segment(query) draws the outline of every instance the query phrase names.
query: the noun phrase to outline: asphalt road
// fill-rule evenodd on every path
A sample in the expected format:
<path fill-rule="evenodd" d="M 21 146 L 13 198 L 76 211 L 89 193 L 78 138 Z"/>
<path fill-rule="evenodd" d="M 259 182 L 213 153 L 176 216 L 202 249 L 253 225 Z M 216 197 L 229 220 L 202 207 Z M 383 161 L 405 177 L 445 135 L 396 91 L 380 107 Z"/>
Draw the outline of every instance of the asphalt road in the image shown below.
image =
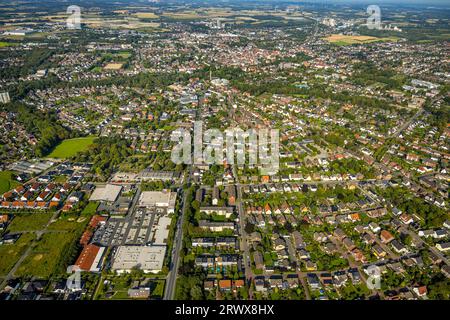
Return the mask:
<path fill-rule="evenodd" d="M 247 235 L 245 229 L 245 212 L 243 208 L 242 201 L 243 197 L 242 196 L 242 192 L 237 173 L 236 166 L 233 166 L 233 174 L 235 178 L 236 183 L 237 195 L 236 203 L 238 211 L 239 221 L 239 226 L 240 242 L 241 250 L 243 253 L 243 257 L 246 281 L 250 284 L 253 278 L 253 275 L 251 267 L 250 254 L 247 241 Z M 250 300 L 253 299 L 253 293 L 250 285 L 249 287 L 249 296 Z"/>
<path fill-rule="evenodd" d="M 185 213 L 188 205 L 186 200 L 187 194 L 181 188 L 179 193 L 182 193 L 182 210 L 181 215 L 178 220 L 176 227 L 173 250 L 171 254 L 172 258 L 170 266 L 168 275 L 166 279 L 166 286 L 164 294 L 164 300 L 173 300 L 175 292 L 177 275 L 180 262 L 180 251 L 182 247 L 183 230 L 182 229 L 185 218 Z M 191 167 L 187 181 L 189 186 L 191 180 L 192 174 L 192 167 Z"/>
<path fill-rule="evenodd" d="M 419 109 L 416 114 L 415 114 L 406 122 L 397 129 L 394 133 L 389 136 L 389 138 L 398 137 L 403 130 L 404 130 L 416 119 L 424 112 L 424 109 Z"/>

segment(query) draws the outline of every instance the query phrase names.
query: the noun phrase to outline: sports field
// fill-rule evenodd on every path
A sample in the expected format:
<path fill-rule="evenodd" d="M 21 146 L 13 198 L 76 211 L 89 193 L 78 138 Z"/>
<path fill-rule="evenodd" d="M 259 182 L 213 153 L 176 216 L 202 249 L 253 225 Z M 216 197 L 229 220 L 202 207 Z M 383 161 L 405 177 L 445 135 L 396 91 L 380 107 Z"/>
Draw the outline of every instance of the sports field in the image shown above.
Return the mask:
<path fill-rule="evenodd" d="M 89 137 L 77 138 L 64 140 L 46 157 L 51 158 L 63 158 L 61 159 L 69 158 L 75 155 L 79 152 L 87 150 L 90 145 L 92 144 L 96 137 L 91 136 Z"/>
<path fill-rule="evenodd" d="M 106 70 L 120 70 L 122 68 L 123 64 L 121 63 L 109 63 L 103 68 Z"/>

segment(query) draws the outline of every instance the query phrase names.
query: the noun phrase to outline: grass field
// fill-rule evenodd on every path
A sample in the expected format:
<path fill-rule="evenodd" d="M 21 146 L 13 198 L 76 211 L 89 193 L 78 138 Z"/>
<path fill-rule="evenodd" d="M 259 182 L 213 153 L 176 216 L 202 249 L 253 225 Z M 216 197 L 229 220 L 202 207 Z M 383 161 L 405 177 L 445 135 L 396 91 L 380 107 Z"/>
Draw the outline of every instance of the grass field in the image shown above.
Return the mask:
<path fill-rule="evenodd" d="M 124 52 L 119 52 L 117 55 L 124 59 L 129 59 L 127 58 L 131 57 L 131 53 L 126 51 L 122 51 Z"/>
<path fill-rule="evenodd" d="M 148 19 L 154 19 L 159 18 L 159 16 L 151 12 L 138 12 L 134 14 L 136 15 L 135 16 L 139 18 Z"/>
<path fill-rule="evenodd" d="M 65 183 L 67 180 L 68 179 L 67 176 L 63 175 L 57 175 L 59 176 L 55 176 L 54 181 L 56 183 Z"/>
<path fill-rule="evenodd" d="M 32 251 L 22 263 L 17 270 L 16 275 L 19 276 L 33 276 L 47 278 L 53 274 L 53 273 L 63 271 L 59 268 L 63 261 L 61 261 L 62 258 L 75 239 L 75 233 L 71 232 L 67 232 L 63 233 L 48 233 L 44 234 Z"/>
<path fill-rule="evenodd" d="M 83 210 L 81 213 L 81 215 L 91 215 L 95 214 L 97 209 L 99 205 L 99 203 L 97 202 L 92 202 L 92 201 L 87 204 L 87 205 Z"/>
<path fill-rule="evenodd" d="M 61 217 L 59 218 L 48 227 L 48 231 L 49 230 L 70 231 L 75 230 L 83 231 L 89 221 L 88 217 L 83 217 L 79 218 L 78 216 L 71 217 L 69 214 L 69 216 Z"/>
<path fill-rule="evenodd" d="M 165 281 L 163 280 L 156 280 L 151 282 L 151 297 L 154 298 L 163 298 L 164 293 Z"/>
<path fill-rule="evenodd" d="M 34 234 L 30 233 L 25 233 L 27 234 L 23 234 L 15 244 L 8 244 L 0 245 L 0 275 L 7 275 L 9 271 L 10 271 L 31 242 L 34 238 Z"/>
<path fill-rule="evenodd" d="M 47 213 L 39 212 L 35 213 L 24 213 L 19 215 L 15 215 L 11 223 L 8 228 L 8 231 L 13 232 L 30 231 L 34 231 L 43 229 L 50 219 L 54 213 L 46 212 Z"/>
<path fill-rule="evenodd" d="M 16 181 L 12 179 L 12 172 L 10 171 L 0 171 L 0 194 L 2 194 L 16 187 L 16 186 L 20 184 Z"/>
<path fill-rule="evenodd" d="M 91 136 L 89 137 L 77 138 L 65 140 L 58 145 L 47 157 L 52 158 L 63 158 L 61 159 L 69 158 L 75 155 L 79 152 L 87 150 L 89 146 L 93 143 L 96 137 Z"/>
<path fill-rule="evenodd" d="M 0 41 L 0 48 L 12 46 L 17 45 L 14 43 L 12 43 Z"/>
<path fill-rule="evenodd" d="M 21 264 L 14 275 L 21 276 L 47 278 L 55 273 L 59 274 L 64 272 L 68 264 L 75 260 L 76 256 L 76 244 L 78 240 L 89 221 L 89 217 L 78 217 L 78 215 L 67 215 L 59 218 L 50 224 L 46 231 L 38 241 L 34 244 L 30 253 Z M 38 230 L 44 227 L 51 217 L 52 213 L 37 213 L 33 214 L 23 214 L 15 217 L 8 230 L 16 231 L 23 230 Z M 15 246 L 10 249 L 13 256 L 5 256 L 10 253 L 0 245 L 0 274 L 11 268 L 26 248 L 26 244 L 30 243 L 34 236 L 34 233 L 24 233 Z M 21 247 L 21 239 L 23 243 L 24 248 Z M 9 260 L 3 261 L 4 256 Z"/>
<path fill-rule="evenodd" d="M 398 40 L 398 38 L 392 37 L 381 38 L 370 36 L 355 36 L 347 35 L 333 34 L 323 39 L 333 44 L 338 45 L 346 45 L 361 44 L 377 42 L 396 41 Z"/>

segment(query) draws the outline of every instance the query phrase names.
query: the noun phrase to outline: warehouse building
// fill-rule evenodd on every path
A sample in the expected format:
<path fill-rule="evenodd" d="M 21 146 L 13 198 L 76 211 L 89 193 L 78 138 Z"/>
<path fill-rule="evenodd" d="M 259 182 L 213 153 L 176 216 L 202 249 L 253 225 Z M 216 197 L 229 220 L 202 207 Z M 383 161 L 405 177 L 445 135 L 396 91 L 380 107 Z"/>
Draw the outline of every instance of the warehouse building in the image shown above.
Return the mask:
<path fill-rule="evenodd" d="M 139 206 L 144 207 L 156 207 L 167 208 L 168 213 L 174 212 L 175 207 L 175 203 L 177 194 L 166 190 L 162 191 L 146 191 L 142 192 L 139 201 Z"/>
<path fill-rule="evenodd" d="M 118 197 L 122 190 L 122 186 L 118 185 L 107 184 L 106 186 L 102 187 L 97 187 L 90 197 L 90 201 L 102 201 L 112 203 L 116 201 Z"/>
<path fill-rule="evenodd" d="M 96 272 L 100 272 L 101 268 L 102 257 L 105 249 L 105 247 L 101 247 L 93 244 L 87 244 L 84 248 L 77 260 L 75 264 L 81 271 Z"/>
<path fill-rule="evenodd" d="M 112 270 L 120 274 L 123 273 L 129 273 L 134 268 L 138 268 L 145 273 L 157 273 L 161 271 L 163 266 L 163 263 L 166 251 L 166 246 L 119 246 L 113 259 L 112 266 Z"/>

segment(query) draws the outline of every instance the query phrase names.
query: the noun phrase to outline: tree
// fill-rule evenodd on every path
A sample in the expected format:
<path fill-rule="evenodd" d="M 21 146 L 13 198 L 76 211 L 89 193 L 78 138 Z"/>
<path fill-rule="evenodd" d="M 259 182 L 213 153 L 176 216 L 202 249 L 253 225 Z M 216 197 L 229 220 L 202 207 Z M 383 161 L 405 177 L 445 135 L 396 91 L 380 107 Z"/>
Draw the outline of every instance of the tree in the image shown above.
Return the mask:
<path fill-rule="evenodd" d="M 197 285 L 196 285 L 192 287 L 190 291 L 190 295 L 192 300 L 202 300 L 203 298 L 203 293 L 201 287 Z"/>
<path fill-rule="evenodd" d="M 193 200 L 191 205 L 193 209 L 197 210 L 196 211 L 200 209 L 200 204 L 197 200 Z"/>
<path fill-rule="evenodd" d="M 247 222 L 244 229 L 247 234 L 250 234 L 254 232 L 255 228 L 256 227 L 252 224 L 248 222 Z"/>

